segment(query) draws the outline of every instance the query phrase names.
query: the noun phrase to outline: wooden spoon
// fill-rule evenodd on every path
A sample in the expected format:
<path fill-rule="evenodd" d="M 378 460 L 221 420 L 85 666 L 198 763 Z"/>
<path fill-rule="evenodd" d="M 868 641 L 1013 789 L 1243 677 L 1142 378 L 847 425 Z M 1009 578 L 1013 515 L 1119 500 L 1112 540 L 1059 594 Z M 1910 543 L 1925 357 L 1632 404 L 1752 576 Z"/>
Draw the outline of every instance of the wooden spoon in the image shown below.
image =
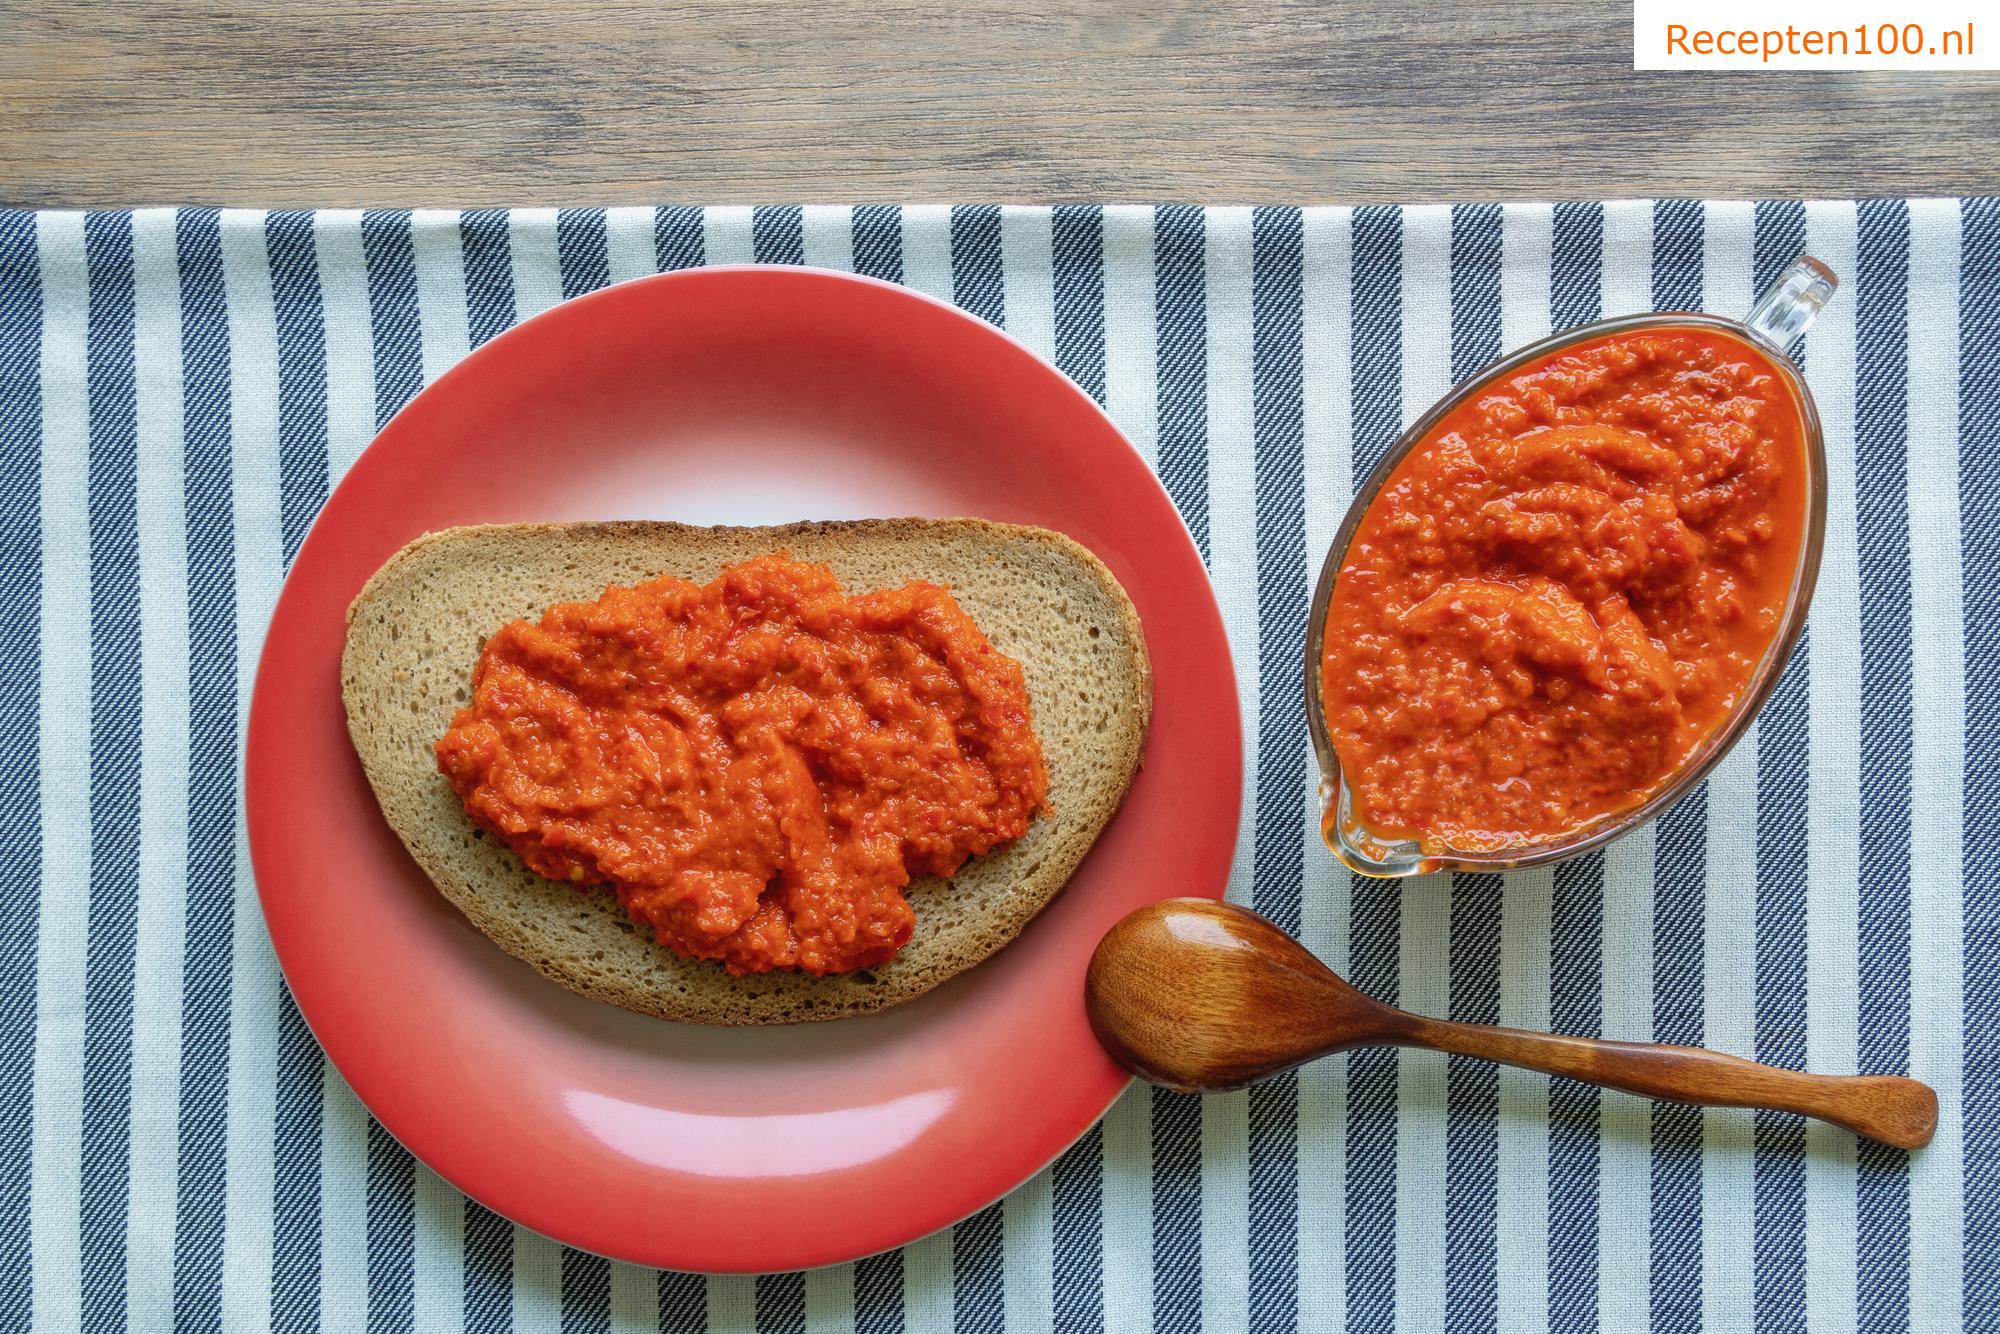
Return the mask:
<path fill-rule="evenodd" d="M 1898 1076 L 1828 1076 L 1788 1071 L 1697 1048 L 1606 1041 L 1436 1020 L 1392 1008 L 1352 988 L 1278 927 L 1247 908 L 1201 899 L 1172 899 L 1139 909 L 1116 924 L 1097 947 L 1086 976 L 1087 1009 L 1096 1034 L 1116 1060 L 1150 1082 L 1181 1091 L 1216 1091 L 1242 1086 L 1327 1054 L 1361 1046 L 1400 1045 L 1482 1058 L 1658 1098 L 1711 1105 L 1764 1108 L 1805 1114 L 1902 1148 L 1917 1149 L 1931 1141 L 1939 1112 L 1934 1091 L 1918 1081 Z"/>

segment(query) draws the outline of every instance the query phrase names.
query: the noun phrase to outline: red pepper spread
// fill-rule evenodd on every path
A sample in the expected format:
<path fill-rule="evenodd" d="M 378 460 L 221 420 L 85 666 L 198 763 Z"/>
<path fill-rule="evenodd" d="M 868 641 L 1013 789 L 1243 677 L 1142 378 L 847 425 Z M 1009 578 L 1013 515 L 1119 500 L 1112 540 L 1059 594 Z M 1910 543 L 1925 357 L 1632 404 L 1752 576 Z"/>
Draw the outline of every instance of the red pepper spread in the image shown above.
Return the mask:
<path fill-rule="evenodd" d="M 1337 577 L 1326 628 L 1321 687 L 1328 726 L 1361 823 L 1376 836 L 1418 838 L 1428 850 L 1490 851 L 1555 839 L 1650 797 L 1733 710 L 1780 625 L 1805 531 L 1809 484 L 1800 410 L 1782 373 L 1749 343 L 1716 331 L 1682 328 L 1613 335 L 1551 354 L 1474 392 L 1401 462 L 1364 516 Z"/>
<path fill-rule="evenodd" d="M 822 975 L 883 964 L 910 938 L 915 918 L 902 890 L 915 874 L 951 875 L 969 858 L 1022 835 L 1047 805 L 1048 780 L 1020 664 L 996 650 L 947 590 L 926 582 L 848 597 L 828 568 L 779 553 L 733 565 L 704 587 L 671 576 L 549 609 L 539 622 L 513 621 L 491 637 L 473 672 L 473 695 L 436 746 L 437 762 L 476 823 L 505 841 L 534 872 L 583 887 L 608 886 L 663 945 L 689 957 L 719 960 L 736 975 L 791 968 Z"/>

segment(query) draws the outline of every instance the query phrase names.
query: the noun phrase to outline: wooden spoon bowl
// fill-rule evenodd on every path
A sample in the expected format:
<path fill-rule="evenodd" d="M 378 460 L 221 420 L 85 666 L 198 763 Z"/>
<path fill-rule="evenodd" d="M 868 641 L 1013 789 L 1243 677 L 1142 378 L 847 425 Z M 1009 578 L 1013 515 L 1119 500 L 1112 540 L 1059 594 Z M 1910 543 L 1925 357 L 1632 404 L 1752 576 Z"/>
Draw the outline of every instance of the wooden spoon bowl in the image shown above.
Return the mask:
<path fill-rule="evenodd" d="M 1785 1070 L 1698 1048 L 1607 1041 L 1437 1020 L 1395 1009 L 1356 990 L 1270 921 L 1245 908 L 1203 899 L 1171 899 L 1143 907 L 1115 924 L 1094 953 L 1086 978 L 1086 1005 L 1096 1035 L 1116 1060 L 1147 1081 L 1184 1092 L 1234 1089 L 1328 1054 L 1360 1046 L 1391 1045 L 1421 1048 L 1486 1059 L 1662 1099 L 1710 1105 L 1763 1108 L 1808 1115 L 1907 1150 L 1928 1144 L 1937 1126 L 1937 1099 L 1930 1087 L 1903 1076 L 1825 1076 Z"/>

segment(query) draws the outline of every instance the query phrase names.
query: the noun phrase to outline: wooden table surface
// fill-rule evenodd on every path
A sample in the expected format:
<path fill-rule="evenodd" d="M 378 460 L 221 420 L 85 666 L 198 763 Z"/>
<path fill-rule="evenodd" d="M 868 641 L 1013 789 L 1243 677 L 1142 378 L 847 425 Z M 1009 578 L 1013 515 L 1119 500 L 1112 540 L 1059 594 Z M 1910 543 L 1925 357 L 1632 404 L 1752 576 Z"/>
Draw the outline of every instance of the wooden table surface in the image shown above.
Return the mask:
<path fill-rule="evenodd" d="M 2000 193 L 2000 73 L 1634 73 L 1626 0 L 1243 0 L 908 4 L 893 0 L 704 0 L 694 3 L 558 0 L 0 0 L 0 204 L 110 207 L 170 202 L 282 206 L 704 202 L 1188 200 L 1330 202 L 1655 195 L 1774 196 Z"/>

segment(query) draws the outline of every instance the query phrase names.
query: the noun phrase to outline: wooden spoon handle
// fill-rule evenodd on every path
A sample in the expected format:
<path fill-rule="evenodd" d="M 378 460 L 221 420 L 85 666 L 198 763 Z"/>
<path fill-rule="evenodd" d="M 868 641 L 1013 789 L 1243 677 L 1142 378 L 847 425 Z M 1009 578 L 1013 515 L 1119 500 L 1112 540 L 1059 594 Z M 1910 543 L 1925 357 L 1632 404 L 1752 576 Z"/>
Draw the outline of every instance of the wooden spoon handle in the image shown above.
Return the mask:
<path fill-rule="evenodd" d="M 1699 1048 L 1605 1041 L 1404 1016 L 1409 1023 L 1396 1039 L 1400 1044 L 1477 1057 L 1658 1098 L 1708 1105 L 1761 1108 L 1799 1113 L 1908 1150 L 1929 1144 L 1937 1125 L 1938 1107 L 1935 1091 L 1921 1082 L 1900 1076 L 1826 1076 L 1786 1070 Z"/>

